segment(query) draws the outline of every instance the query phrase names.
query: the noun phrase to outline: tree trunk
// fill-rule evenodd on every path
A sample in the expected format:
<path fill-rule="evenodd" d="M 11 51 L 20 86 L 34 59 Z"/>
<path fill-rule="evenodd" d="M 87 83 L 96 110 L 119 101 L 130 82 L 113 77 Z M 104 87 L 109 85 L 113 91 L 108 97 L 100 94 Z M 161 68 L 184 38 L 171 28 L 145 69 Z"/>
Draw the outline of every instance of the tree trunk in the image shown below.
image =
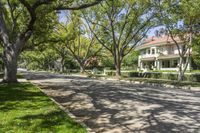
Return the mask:
<path fill-rule="evenodd" d="M 184 61 L 183 57 L 180 57 L 179 67 L 178 70 L 179 68 L 178 75 L 178 80 L 179 82 L 184 80 L 184 71 L 185 73 L 184 67 L 185 63 L 184 65 Z"/>
<path fill-rule="evenodd" d="M 85 69 L 84 65 L 80 65 L 80 71 L 82 74 L 85 73 Z"/>
<path fill-rule="evenodd" d="M 16 83 L 17 81 L 17 56 L 16 52 L 12 49 L 13 48 L 7 47 L 4 52 L 3 58 L 4 66 L 4 73 L 3 82 L 10 83 Z"/>
<path fill-rule="evenodd" d="M 116 71 L 116 77 L 120 77 L 121 75 L 121 63 L 119 62 L 115 65 Z"/>
<path fill-rule="evenodd" d="M 80 73 L 83 73 L 81 74 L 85 73 L 85 70 L 84 61 L 82 61 L 77 58 L 76 59 L 79 65 L 80 69 Z"/>
<path fill-rule="evenodd" d="M 179 71 L 178 76 L 178 80 L 179 82 L 184 80 L 184 73 L 181 71 Z"/>
<path fill-rule="evenodd" d="M 64 73 L 64 64 L 61 63 L 61 67 L 60 72 L 63 73 Z"/>
<path fill-rule="evenodd" d="M 64 73 L 65 63 L 65 61 L 63 57 L 61 60 L 61 67 L 60 71 L 63 73 Z"/>
<path fill-rule="evenodd" d="M 115 59 L 114 60 L 116 72 L 116 76 L 117 78 L 121 77 L 121 62 L 122 58 L 121 58 L 119 53 L 117 53 L 119 54 L 114 57 Z"/>

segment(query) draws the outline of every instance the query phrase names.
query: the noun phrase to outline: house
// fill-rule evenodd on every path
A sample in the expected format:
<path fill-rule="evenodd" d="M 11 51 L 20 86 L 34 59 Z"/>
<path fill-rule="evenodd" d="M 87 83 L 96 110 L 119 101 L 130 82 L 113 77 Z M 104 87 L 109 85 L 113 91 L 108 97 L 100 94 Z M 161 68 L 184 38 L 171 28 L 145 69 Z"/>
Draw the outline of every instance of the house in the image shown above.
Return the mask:
<path fill-rule="evenodd" d="M 178 70 L 179 60 L 179 52 L 177 47 L 173 40 L 168 36 L 163 36 L 161 37 L 152 37 L 145 40 L 141 45 L 137 46 L 136 50 L 140 53 L 138 61 L 138 69 L 141 70 L 149 70 L 147 69 L 154 70 Z M 180 39 L 176 38 L 175 38 L 179 45 L 180 49 L 181 50 L 183 50 L 185 48 Z M 189 61 L 189 63 L 187 67 L 187 71 L 191 69 L 191 61 Z M 187 53 L 186 55 L 188 55 Z"/>

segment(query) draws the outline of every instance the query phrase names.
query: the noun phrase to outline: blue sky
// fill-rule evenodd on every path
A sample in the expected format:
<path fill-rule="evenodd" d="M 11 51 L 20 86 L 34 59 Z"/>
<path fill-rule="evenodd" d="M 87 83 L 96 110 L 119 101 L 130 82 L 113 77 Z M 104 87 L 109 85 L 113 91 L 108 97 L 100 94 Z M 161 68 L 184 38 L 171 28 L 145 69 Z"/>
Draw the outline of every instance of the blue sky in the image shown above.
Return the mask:
<path fill-rule="evenodd" d="M 156 36 L 155 35 L 155 31 L 160 29 L 161 28 L 163 27 L 161 26 L 157 26 L 159 27 L 155 27 L 149 30 L 148 35 L 147 33 L 148 37 Z"/>
<path fill-rule="evenodd" d="M 155 31 L 161 28 L 160 26 L 158 27 L 157 27 L 150 29 L 147 35 L 148 35 L 148 37 L 156 36 L 155 35 Z M 65 17 L 65 13 L 63 12 L 62 11 L 59 15 L 59 20 L 60 22 L 64 22 L 65 23 L 67 18 Z"/>

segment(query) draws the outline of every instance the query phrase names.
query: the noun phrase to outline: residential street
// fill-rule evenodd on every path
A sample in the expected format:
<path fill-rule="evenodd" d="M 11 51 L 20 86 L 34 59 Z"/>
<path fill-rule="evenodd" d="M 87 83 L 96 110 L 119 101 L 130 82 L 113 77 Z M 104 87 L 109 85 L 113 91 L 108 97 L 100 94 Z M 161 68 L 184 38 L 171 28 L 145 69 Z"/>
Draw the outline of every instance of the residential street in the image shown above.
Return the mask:
<path fill-rule="evenodd" d="M 82 121 L 95 132 L 100 133 L 171 133 L 175 132 L 186 133 L 200 133 L 200 91 L 195 91 L 175 89 L 171 89 L 148 86 L 122 82 L 121 81 L 99 80 L 84 77 L 72 76 L 67 76 L 56 74 L 50 74 L 43 72 L 24 72 L 26 78 L 32 82 L 41 86 L 45 93 L 54 99 Z"/>

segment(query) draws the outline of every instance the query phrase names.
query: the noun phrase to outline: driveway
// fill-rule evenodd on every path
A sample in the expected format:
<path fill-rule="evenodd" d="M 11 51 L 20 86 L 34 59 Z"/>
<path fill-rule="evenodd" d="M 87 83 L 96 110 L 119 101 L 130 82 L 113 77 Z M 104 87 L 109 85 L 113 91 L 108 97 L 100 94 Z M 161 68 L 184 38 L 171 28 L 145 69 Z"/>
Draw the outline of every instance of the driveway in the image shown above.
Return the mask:
<path fill-rule="evenodd" d="M 173 133 L 177 132 L 182 133 L 200 133 L 200 91 L 195 91 L 163 88 L 129 83 L 117 81 L 101 80 L 97 80 L 84 77 L 71 76 L 67 76 L 55 74 L 50 74 L 43 72 L 38 73 L 34 72 L 28 72 L 24 74 L 31 81 L 41 86 L 45 93 L 54 99 L 82 121 L 95 132 L 100 133 L 169 133 Z"/>

